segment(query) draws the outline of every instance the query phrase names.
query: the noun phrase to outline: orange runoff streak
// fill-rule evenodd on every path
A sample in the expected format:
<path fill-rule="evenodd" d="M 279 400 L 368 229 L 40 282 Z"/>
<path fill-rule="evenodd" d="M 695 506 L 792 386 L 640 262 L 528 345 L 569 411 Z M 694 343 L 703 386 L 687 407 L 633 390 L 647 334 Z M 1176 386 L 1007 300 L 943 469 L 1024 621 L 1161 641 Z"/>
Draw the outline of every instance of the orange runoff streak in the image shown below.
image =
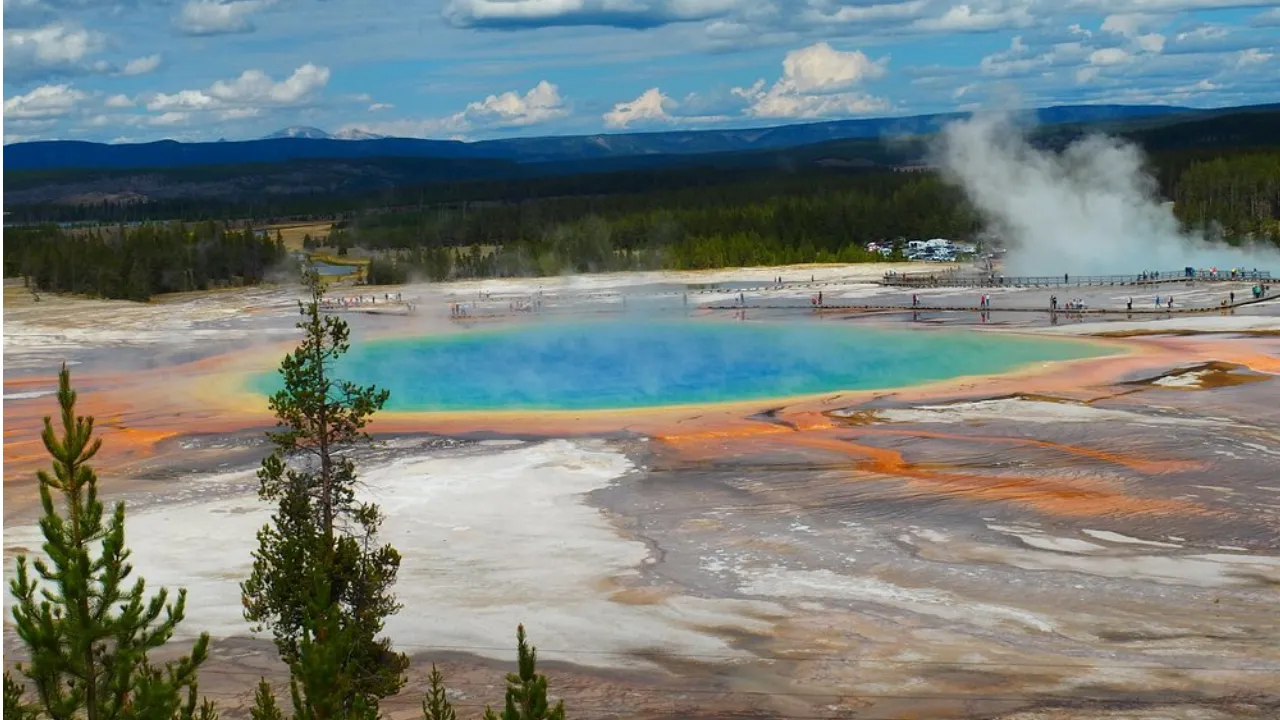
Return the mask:
<path fill-rule="evenodd" d="M 857 471 L 889 476 L 946 496 L 958 496 L 974 500 L 1019 502 L 1049 514 L 1066 515 L 1088 515 L 1152 513 L 1197 513 L 1203 511 L 1193 504 L 1180 501 L 1135 498 L 1105 487 L 1106 480 L 1094 479 L 986 475 L 943 471 L 907 461 L 899 451 L 854 443 L 850 438 L 825 436 L 827 431 L 838 429 L 829 419 L 818 420 L 817 413 L 795 419 L 796 428 L 814 428 L 807 432 L 783 425 L 762 423 L 655 438 L 672 446 L 688 459 L 719 457 L 730 447 L 748 452 L 763 451 L 774 437 L 781 443 L 828 451 L 842 456 L 862 458 L 852 468 Z M 979 438 L 934 432 L 855 427 L 842 429 L 842 433 L 876 433 L 990 442 L 1004 442 L 1042 447 L 1101 460 L 1145 472 L 1161 472 L 1189 467 L 1187 463 L 1137 460 L 1109 453 L 1044 441 L 1015 438 Z M 1081 487 L 1082 482 L 1093 487 Z"/>

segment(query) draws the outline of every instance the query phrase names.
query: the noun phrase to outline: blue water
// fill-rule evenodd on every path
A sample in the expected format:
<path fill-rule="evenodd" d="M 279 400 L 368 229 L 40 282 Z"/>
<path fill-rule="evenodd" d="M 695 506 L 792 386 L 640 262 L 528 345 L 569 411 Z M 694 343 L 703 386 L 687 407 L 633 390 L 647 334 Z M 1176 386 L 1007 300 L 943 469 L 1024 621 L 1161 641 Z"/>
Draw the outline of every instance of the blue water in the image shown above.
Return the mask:
<path fill-rule="evenodd" d="M 1092 344 L 1066 340 L 1033 339 L 972 332 L 874 329 L 828 323 L 729 323 L 637 321 L 542 324 L 442 336 L 357 343 L 336 367 L 338 376 L 362 384 L 372 383 L 391 392 L 387 408 L 404 411 L 524 409 L 602 409 L 719 402 L 902 386 L 966 375 L 999 373 L 1032 363 L 1100 356 L 1109 352 Z M 253 378 L 254 389 L 268 394 L 280 386 L 279 376 L 274 371 Z"/>

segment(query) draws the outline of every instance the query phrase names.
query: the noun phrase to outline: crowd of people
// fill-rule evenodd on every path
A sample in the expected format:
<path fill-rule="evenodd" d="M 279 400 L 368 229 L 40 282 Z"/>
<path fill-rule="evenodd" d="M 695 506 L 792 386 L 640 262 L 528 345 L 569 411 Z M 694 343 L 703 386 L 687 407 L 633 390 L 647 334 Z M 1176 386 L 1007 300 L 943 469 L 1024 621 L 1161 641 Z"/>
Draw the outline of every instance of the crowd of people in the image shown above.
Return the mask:
<path fill-rule="evenodd" d="M 332 298 L 323 298 L 320 306 L 324 309 L 345 309 L 370 305 L 376 305 L 378 301 L 375 294 L 368 296 L 356 296 Z M 393 302 L 402 302 L 402 296 L 400 292 L 393 295 L 389 293 L 384 293 L 383 304 L 389 304 Z"/>

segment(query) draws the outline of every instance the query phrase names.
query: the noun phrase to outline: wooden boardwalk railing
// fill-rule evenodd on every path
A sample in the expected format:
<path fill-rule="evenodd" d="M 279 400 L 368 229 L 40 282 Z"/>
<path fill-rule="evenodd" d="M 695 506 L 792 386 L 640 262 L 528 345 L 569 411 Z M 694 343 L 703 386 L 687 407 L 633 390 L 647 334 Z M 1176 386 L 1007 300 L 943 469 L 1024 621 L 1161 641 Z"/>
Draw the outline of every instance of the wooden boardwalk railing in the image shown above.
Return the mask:
<path fill-rule="evenodd" d="M 1219 270 L 1215 272 L 1201 270 L 1190 273 L 1183 271 L 1158 272 L 1123 275 L 1090 275 L 1080 276 L 1068 274 L 1048 276 L 1014 276 L 968 273 L 954 271 L 898 273 L 885 275 L 879 284 L 900 287 L 1010 287 L 1021 288 L 1036 287 L 1146 285 L 1187 282 L 1271 282 L 1271 272 L 1250 269 L 1241 271 Z"/>

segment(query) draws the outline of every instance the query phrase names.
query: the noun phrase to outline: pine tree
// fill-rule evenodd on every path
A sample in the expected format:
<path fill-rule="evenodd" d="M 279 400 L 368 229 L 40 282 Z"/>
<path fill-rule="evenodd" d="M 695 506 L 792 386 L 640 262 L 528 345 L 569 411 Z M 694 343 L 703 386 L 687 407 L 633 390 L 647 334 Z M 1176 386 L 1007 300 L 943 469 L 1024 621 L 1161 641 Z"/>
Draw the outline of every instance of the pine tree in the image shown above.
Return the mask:
<path fill-rule="evenodd" d="M 527 644 L 523 625 L 519 625 L 517 633 L 518 651 L 518 673 L 508 674 L 504 710 L 500 716 L 494 713 L 491 708 L 486 708 L 484 720 L 564 720 L 565 716 L 563 701 L 559 701 L 554 708 L 548 709 L 549 702 L 547 697 L 548 683 L 547 676 L 536 674 L 536 649 Z"/>
<path fill-rule="evenodd" d="M 431 674 L 428 679 L 429 685 L 427 693 L 422 702 L 423 720 L 457 720 L 455 712 L 447 697 L 442 675 L 433 662 Z"/>
<path fill-rule="evenodd" d="M 3 717 L 7 720 L 36 720 L 38 713 L 34 705 L 26 703 L 23 697 L 24 689 L 22 685 L 15 681 L 6 669 L 3 678 Z"/>
<path fill-rule="evenodd" d="M 284 720 L 284 715 L 277 704 L 270 683 L 263 677 L 255 691 L 255 703 L 250 712 L 251 720 Z"/>
<path fill-rule="evenodd" d="M 93 419 L 75 415 L 76 394 L 71 388 L 69 372 L 64 364 L 59 375 L 58 401 L 61 409 L 62 437 L 57 437 L 50 417 L 45 416 L 42 440 L 53 461 L 53 473 L 38 472 L 44 517 L 39 521 L 48 561 L 19 556 L 11 590 L 16 602 L 12 610 L 17 632 L 30 654 L 29 663 L 16 669 L 33 684 L 37 701 L 27 706 L 22 699 L 24 688 L 5 672 L 4 711 L 5 718 L 83 718 L 87 720 L 199 718 L 210 720 L 217 714 L 209 702 L 197 706 L 197 670 L 207 657 L 208 634 L 201 635 L 189 655 L 161 666 L 150 663 L 148 653 L 165 645 L 184 616 L 186 590 L 171 604 L 165 589 L 148 598 L 143 578 L 126 585 L 132 572 L 125 542 L 125 504 L 118 503 L 109 519 L 104 520 L 104 504 L 98 499 L 96 474 L 88 463 L 100 449 L 101 440 L 92 438 Z M 62 509 L 55 506 L 55 492 L 62 496 Z"/>
<path fill-rule="evenodd" d="M 349 329 L 341 318 L 320 313 L 321 283 L 315 272 L 305 276 L 311 300 L 300 305 L 304 338 L 300 346 L 281 362 L 284 387 L 269 400 L 281 430 L 267 434 L 276 448 L 259 470 L 261 499 L 278 504 L 270 524 L 260 529 L 252 574 L 242 586 L 245 618 L 263 628 L 270 627 L 282 659 L 290 666 L 296 715 L 300 718 L 354 717 L 359 712 L 377 713 L 378 701 L 397 692 L 404 685 L 408 658 L 392 650 L 389 638 L 379 638 L 385 619 L 400 609 L 391 592 L 401 558 L 391 545 L 377 546 L 376 535 L 383 518 L 377 506 L 355 500 L 356 472 L 349 451 L 370 440 L 363 430 L 372 414 L 384 406 L 388 392 L 335 379 L 334 364 L 349 348 Z"/>

